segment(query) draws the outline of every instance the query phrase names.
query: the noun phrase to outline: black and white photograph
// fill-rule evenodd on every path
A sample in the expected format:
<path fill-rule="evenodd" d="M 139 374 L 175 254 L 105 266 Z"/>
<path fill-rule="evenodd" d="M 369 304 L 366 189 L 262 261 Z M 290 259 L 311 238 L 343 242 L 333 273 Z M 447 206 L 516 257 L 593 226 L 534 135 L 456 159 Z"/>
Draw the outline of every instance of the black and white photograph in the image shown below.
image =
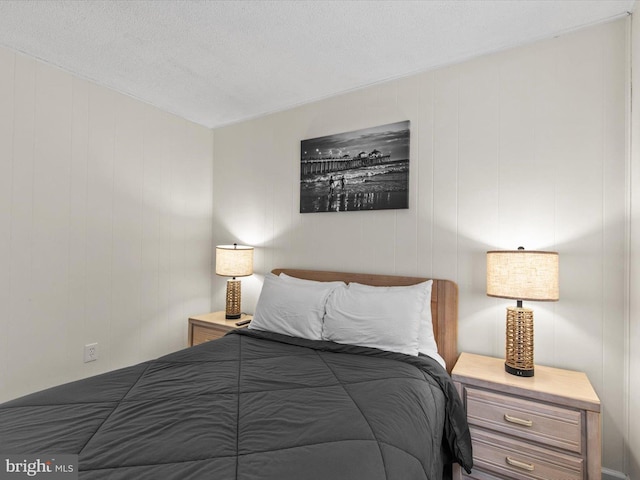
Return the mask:
<path fill-rule="evenodd" d="M 301 150 L 300 213 L 330 212 L 391 209 L 408 209 L 410 122 L 407 120 L 369 128 L 310 139 L 301 141 Z"/>

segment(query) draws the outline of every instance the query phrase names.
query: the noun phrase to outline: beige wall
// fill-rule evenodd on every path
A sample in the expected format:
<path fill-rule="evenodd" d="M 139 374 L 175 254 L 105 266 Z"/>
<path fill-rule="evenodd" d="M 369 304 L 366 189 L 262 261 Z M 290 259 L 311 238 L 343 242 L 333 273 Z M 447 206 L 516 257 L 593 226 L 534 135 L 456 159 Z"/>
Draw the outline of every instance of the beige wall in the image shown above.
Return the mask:
<path fill-rule="evenodd" d="M 484 296 L 485 250 L 496 248 L 558 249 L 561 263 L 561 301 L 549 304 L 530 302 L 536 318 L 536 359 L 537 363 L 586 371 L 603 403 L 604 466 L 619 471 L 625 470 L 626 388 L 624 345 L 627 326 L 625 232 L 627 222 L 626 133 L 628 47 L 626 19 L 524 47 L 372 87 L 269 116 L 214 131 L 214 242 L 219 243 L 239 242 L 257 246 L 255 271 L 261 274 L 280 266 L 432 276 L 456 280 L 460 288 L 460 318 L 459 349 L 503 357 L 506 302 Z M 299 214 L 299 140 L 408 119 L 411 123 L 410 209 L 393 211 Z M 260 275 L 243 279 L 243 307 L 252 312 L 262 283 Z M 224 279 L 213 280 L 213 307 L 224 307 Z"/>
<path fill-rule="evenodd" d="M 632 62 L 632 82 L 635 88 L 631 108 L 632 112 L 631 123 L 631 238 L 630 285 L 630 333 L 628 346 L 629 356 L 629 425 L 628 429 L 629 437 L 629 474 L 631 479 L 640 479 L 640 379 L 640 306 L 640 93 L 640 17 L 640 12 L 636 9 L 632 23 L 631 38 Z"/>
<path fill-rule="evenodd" d="M 0 401 L 60 383 L 145 360 L 186 346 L 186 316 L 210 310 L 212 136 L 211 131 L 6 49 L 0 48 Z M 83 364 L 83 345 L 99 342 L 99 361 Z"/>

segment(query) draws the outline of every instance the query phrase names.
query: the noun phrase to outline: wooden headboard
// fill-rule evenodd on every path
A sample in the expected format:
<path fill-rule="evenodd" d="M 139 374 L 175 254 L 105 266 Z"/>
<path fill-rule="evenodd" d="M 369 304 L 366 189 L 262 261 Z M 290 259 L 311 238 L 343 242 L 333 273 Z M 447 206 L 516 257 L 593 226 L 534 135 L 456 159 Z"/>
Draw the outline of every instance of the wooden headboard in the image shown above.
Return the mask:
<path fill-rule="evenodd" d="M 450 373 L 458 358 L 457 343 L 458 297 L 457 283 L 447 280 L 434 279 L 432 288 L 431 307 L 434 332 L 439 354 L 443 357 Z M 355 282 L 375 286 L 405 286 L 412 285 L 429 280 L 428 278 L 384 275 L 349 273 L 339 272 L 277 268 L 271 272 L 277 275 L 282 272 L 291 276 L 303 279 L 319 281 L 342 281 L 346 283 Z"/>

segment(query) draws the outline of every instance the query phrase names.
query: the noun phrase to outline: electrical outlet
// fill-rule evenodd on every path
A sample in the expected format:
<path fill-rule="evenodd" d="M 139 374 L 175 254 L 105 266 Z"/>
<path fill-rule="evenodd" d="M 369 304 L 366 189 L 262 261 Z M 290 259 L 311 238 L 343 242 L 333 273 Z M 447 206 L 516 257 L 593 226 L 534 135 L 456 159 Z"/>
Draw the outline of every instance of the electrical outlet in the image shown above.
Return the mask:
<path fill-rule="evenodd" d="M 98 359 L 98 343 L 92 343 L 84 346 L 84 363 L 90 362 L 94 361 Z"/>

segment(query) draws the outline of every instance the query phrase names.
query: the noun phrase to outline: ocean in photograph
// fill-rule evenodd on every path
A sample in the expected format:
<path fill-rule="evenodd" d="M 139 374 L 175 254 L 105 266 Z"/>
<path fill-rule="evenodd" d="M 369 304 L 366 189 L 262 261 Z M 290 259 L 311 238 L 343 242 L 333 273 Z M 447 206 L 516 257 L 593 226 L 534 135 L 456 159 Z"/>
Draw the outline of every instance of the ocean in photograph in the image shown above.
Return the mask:
<path fill-rule="evenodd" d="M 301 213 L 390 209 L 399 209 L 408 208 L 408 189 L 409 159 L 404 159 L 379 164 L 323 173 L 308 173 L 301 179 L 300 208 Z"/>

